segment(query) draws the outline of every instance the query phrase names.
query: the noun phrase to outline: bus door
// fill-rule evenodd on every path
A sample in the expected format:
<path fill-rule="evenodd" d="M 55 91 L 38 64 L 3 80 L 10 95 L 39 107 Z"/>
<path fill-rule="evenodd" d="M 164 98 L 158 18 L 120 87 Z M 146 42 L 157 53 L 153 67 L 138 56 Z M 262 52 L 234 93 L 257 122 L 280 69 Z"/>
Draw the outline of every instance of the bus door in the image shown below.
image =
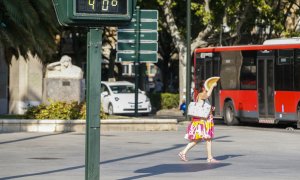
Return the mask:
<path fill-rule="evenodd" d="M 220 61 L 220 57 L 219 53 L 198 53 L 197 55 L 196 53 L 195 72 L 195 78 L 194 83 L 195 81 L 195 86 L 198 90 L 199 86 L 199 83 L 203 80 L 205 80 L 213 76 L 220 76 L 220 66 L 221 62 Z M 219 109 L 220 104 L 219 99 L 219 95 L 220 85 L 218 85 L 213 92 L 213 93 L 210 99 L 211 103 L 216 107 L 215 111 L 215 115 L 220 115 L 220 107 Z"/>
<path fill-rule="evenodd" d="M 211 57 L 205 57 L 204 60 L 204 80 L 214 76 L 220 76 L 220 57 L 219 53 L 213 53 L 213 56 Z M 214 114 L 216 115 L 220 115 L 220 104 L 219 95 L 220 85 L 218 85 L 214 90 L 210 99 L 210 101 L 212 104 L 212 105 L 216 107 L 215 110 Z"/>
<path fill-rule="evenodd" d="M 274 111 L 274 61 L 275 57 L 273 51 L 265 51 L 261 52 L 258 52 L 257 63 L 257 86 L 258 100 L 258 104 L 259 122 L 264 123 L 274 123 L 275 118 Z"/>

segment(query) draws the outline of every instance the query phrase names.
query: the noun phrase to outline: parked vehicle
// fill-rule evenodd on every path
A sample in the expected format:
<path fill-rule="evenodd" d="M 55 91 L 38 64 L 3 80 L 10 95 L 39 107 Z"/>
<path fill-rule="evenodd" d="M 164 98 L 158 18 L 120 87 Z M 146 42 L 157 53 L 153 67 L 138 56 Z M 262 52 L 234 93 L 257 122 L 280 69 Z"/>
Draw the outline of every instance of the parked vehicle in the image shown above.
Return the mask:
<path fill-rule="evenodd" d="M 262 45 L 251 45 L 231 46 L 199 48 L 195 50 L 194 61 L 194 76 L 195 84 L 199 84 L 201 81 L 213 76 L 217 76 L 221 77 L 219 84 L 211 97 L 211 101 L 216 108 L 214 112 L 216 116 L 220 116 L 224 118 L 225 123 L 229 125 L 234 125 L 244 121 L 275 124 L 280 122 L 293 124 L 297 123 L 297 127 L 300 129 L 300 44 L 298 40 L 294 38 L 292 39 L 282 39 L 268 40 Z"/>
<path fill-rule="evenodd" d="M 101 83 L 101 104 L 105 113 L 107 113 L 111 115 L 114 114 L 130 114 L 135 113 L 135 86 L 134 84 L 127 81 L 117 81 L 113 82 L 103 81 Z M 150 100 L 146 95 L 144 91 L 138 90 L 138 113 L 141 114 L 148 114 L 152 111 L 152 107 L 150 101 Z"/>

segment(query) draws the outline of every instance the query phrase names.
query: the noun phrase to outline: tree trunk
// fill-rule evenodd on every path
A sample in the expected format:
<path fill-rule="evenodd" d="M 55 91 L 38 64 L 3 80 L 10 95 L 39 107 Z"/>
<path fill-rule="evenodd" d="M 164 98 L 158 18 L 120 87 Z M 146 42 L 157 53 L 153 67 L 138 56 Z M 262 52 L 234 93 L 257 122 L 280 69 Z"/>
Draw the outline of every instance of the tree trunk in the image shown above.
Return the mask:
<path fill-rule="evenodd" d="M 164 10 L 164 14 L 166 18 L 166 21 L 168 25 L 168 27 L 173 39 L 173 42 L 175 46 L 178 51 L 179 57 L 179 88 L 180 98 L 180 102 L 182 102 L 184 93 L 183 92 L 184 89 L 186 85 L 186 51 L 185 42 L 184 38 L 180 36 L 180 33 L 177 26 L 175 22 L 175 19 L 171 9 L 173 0 L 166 0 L 163 6 Z"/>

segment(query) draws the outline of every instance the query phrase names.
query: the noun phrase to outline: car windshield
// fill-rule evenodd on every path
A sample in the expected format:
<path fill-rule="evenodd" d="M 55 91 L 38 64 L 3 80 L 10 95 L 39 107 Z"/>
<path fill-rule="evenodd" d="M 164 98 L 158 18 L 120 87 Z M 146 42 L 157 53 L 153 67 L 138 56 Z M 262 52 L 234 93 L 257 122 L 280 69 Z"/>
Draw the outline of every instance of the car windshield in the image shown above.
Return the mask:
<path fill-rule="evenodd" d="M 135 89 L 134 86 L 128 85 L 113 85 L 109 87 L 111 88 L 111 89 L 114 94 L 125 93 L 134 93 Z"/>

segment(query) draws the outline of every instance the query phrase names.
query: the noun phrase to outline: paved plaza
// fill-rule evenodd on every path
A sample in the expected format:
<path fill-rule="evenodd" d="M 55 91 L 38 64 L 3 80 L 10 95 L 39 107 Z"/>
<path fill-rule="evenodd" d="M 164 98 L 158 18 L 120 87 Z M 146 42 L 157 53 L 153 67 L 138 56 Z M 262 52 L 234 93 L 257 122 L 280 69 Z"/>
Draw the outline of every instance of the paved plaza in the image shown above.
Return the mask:
<path fill-rule="evenodd" d="M 220 124 L 216 124 L 216 135 L 213 146 L 214 157 L 222 162 L 213 165 L 206 163 L 205 143 L 201 143 L 188 153 L 189 162 L 181 162 L 176 154 L 185 146 L 186 141 L 183 137 L 186 124 L 180 124 L 177 131 L 135 131 L 101 132 L 100 149 L 100 180 L 132 180 L 136 179 L 151 180 L 181 180 L 185 179 L 230 180 L 253 179 L 257 180 L 276 179 L 280 180 L 287 179 L 299 179 L 300 155 L 299 130 L 289 131 L 284 129 L 252 127 L 244 126 L 230 127 Z M 83 180 L 85 169 L 85 133 L 26 133 L 0 133 L 0 179 L 45 180 Z"/>

